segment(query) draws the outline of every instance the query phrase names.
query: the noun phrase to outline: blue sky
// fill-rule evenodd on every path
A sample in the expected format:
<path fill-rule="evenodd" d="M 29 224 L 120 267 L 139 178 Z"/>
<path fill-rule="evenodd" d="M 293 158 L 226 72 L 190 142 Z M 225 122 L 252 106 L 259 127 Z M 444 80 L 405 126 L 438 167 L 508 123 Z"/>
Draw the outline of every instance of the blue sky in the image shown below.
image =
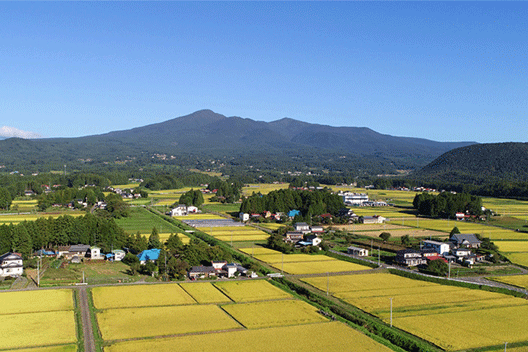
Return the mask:
<path fill-rule="evenodd" d="M 528 3 L 522 2 L 163 2 L 0 2 L 0 124 L 38 133 L 46 137 L 70 137 L 104 133 L 164 121 L 202 109 L 210 109 L 221 114 L 267 121 L 288 117 L 308 122 L 340 126 L 368 127 L 380 133 L 445 141 L 526 142 L 528 102 L 527 46 L 528 30 Z"/>

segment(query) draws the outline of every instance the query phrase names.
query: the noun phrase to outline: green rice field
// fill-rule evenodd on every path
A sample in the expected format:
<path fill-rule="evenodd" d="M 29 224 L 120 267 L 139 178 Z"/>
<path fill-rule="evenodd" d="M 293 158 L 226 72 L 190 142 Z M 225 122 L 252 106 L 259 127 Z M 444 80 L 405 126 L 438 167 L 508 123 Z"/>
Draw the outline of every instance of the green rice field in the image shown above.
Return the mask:
<path fill-rule="evenodd" d="M 131 207 L 129 216 L 115 220 L 118 225 L 130 234 L 134 234 L 138 232 L 150 234 L 155 226 L 159 233 L 178 233 L 183 231 L 169 222 L 154 214 L 142 207 Z"/>

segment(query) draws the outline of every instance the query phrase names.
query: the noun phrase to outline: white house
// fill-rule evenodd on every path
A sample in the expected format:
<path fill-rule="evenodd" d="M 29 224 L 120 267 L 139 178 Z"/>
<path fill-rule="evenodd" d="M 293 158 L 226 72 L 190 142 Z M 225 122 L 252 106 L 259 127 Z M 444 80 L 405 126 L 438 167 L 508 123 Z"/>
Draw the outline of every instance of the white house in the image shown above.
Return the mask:
<path fill-rule="evenodd" d="M 311 232 L 310 227 L 307 223 L 303 222 L 299 223 L 295 223 L 294 226 L 296 232 L 301 232 L 304 234 L 309 233 Z"/>
<path fill-rule="evenodd" d="M 426 240 L 422 241 L 422 247 L 425 248 L 431 248 L 435 250 L 441 256 L 449 254 L 450 250 L 450 246 L 449 243 L 430 240 Z"/>
<path fill-rule="evenodd" d="M 170 216 L 172 217 L 179 216 L 183 216 L 187 215 L 187 209 L 186 205 L 181 205 L 181 204 L 171 210 L 170 212 Z"/>
<path fill-rule="evenodd" d="M 89 250 L 89 255 L 91 260 L 100 260 L 104 259 L 104 256 L 101 255 L 101 248 L 95 246 L 91 246 Z"/>
<path fill-rule="evenodd" d="M 361 256 L 368 256 L 368 250 L 363 248 L 351 246 L 347 248 L 347 253 L 352 255 Z"/>
<path fill-rule="evenodd" d="M 21 256 L 15 253 L 8 252 L 0 256 L 0 277 L 6 277 L 11 276 L 16 277 L 23 274 L 23 260 Z"/>
<path fill-rule="evenodd" d="M 243 222 L 249 221 L 250 217 L 251 216 L 247 213 L 245 213 L 241 212 L 240 214 L 239 212 L 239 219 Z"/>
<path fill-rule="evenodd" d="M 365 224 L 380 224 L 385 222 L 386 218 L 381 216 L 373 215 L 375 216 L 366 216 L 362 218 L 362 223 Z"/>
<path fill-rule="evenodd" d="M 365 202 L 369 202 L 369 198 L 367 194 L 361 193 L 346 192 L 342 192 L 338 194 L 343 200 L 344 204 L 358 206 Z"/>

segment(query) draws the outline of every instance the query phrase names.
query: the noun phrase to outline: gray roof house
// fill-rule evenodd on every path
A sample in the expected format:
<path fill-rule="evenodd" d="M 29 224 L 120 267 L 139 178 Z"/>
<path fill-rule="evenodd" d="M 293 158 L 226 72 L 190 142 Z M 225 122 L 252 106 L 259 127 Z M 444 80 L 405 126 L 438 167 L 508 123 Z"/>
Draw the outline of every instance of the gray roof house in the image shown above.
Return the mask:
<path fill-rule="evenodd" d="M 23 273 L 23 260 L 21 256 L 15 253 L 9 252 L 0 256 L 0 277 L 6 277 L 10 276 L 17 277 Z"/>
<path fill-rule="evenodd" d="M 475 248 L 479 248 L 481 244 L 481 241 L 474 235 L 476 234 L 453 234 L 449 240 L 451 242 L 457 247 Z"/>

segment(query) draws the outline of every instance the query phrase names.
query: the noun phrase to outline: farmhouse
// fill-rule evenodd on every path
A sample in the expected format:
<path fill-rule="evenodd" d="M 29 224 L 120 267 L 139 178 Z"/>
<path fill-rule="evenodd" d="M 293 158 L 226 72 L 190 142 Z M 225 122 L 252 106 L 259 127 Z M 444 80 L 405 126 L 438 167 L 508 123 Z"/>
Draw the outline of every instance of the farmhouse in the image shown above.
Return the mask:
<path fill-rule="evenodd" d="M 307 223 L 303 222 L 299 223 L 295 223 L 294 226 L 296 232 L 301 232 L 304 234 L 309 233 L 311 232 L 310 227 Z"/>
<path fill-rule="evenodd" d="M 0 277 L 6 277 L 10 276 L 17 277 L 23 273 L 23 260 L 21 256 L 16 253 L 8 252 L 0 256 Z"/>
<path fill-rule="evenodd" d="M 470 248 L 479 248 L 482 242 L 473 234 L 453 234 L 449 240 L 457 248 L 463 247 Z"/>
<path fill-rule="evenodd" d="M 101 253 L 101 248 L 100 248 L 96 246 L 93 246 L 89 248 L 88 254 L 91 260 L 100 260 L 104 259 L 104 257 Z"/>
<path fill-rule="evenodd" d="M 216 270 L 211 266 L 193 266 L 189 272 L 188 273 L 189 278 L 192 279 L 202 278 L 215 277 L 216 275 Z"/>
<path fill-rule="evenodd" d="M 427 263 L 426 259 L 422 256 L 421 252 L 413 249 L 405 249 L 403 250 L 397 251 L 395 259 L 396 263 L 403 265 L 410 266 L 415 266 L 425 264 Z"/>
<path fill-rule="evenodd" d="M 239 215 L 239 219 L 243 222 L 249 221 L 250 217 L 251 216 L 247 213 L 244 213 L 242 211 Z"/>
<path fill-rule="evenodd" d="M 368 256 L 368 250 L 363 248 L 351 246 L 347 248 L 347 253 L 352 255 L 364 257 L 364 256 Z"/>
<path fill-rule="evenodd" d="M 285 241 L 288 242 L 295 242 L 303 240 L 304 236 L 302 232 L 296 231 L 290 231 L 285 234 Z"/>
<path fill-rule="evenodd" d="M 448 243 L 441 242 L 430 240 L 423 240 L 422 243 L 423 248 L 431 248 L 435 250 L 437 254 L 441 255 L 441 256 L 445 254 L 449 254 L 450 248 L 450 244 Z"/>
<path fill-rule="evenodd" d="M 375 215 L 373 216 L 366 216 L 362 218 L 360 218 L 362 223 L 365 224 L 375 224 L 384 223 L 386 219 L 385 217 Z"/>
<path fill-rule="evenodd" d="M 145 250 L 141 252 L 137 255 L 141 264 L 145 264 L 148 261 L 155 262 L 159 257 L 161 249 L 151 249 L 149 250 Z"/>
<path fill-rule="evenodd" d="M 70 260 L 75 256 L 82 258 L 86 257 L 89 253 L 90 247 L 89 245 L 77 244 L 79 245 L 73 245 L 69 247 L 68 252 L 64 254 L 65 258 L 69 260 Z"/>

